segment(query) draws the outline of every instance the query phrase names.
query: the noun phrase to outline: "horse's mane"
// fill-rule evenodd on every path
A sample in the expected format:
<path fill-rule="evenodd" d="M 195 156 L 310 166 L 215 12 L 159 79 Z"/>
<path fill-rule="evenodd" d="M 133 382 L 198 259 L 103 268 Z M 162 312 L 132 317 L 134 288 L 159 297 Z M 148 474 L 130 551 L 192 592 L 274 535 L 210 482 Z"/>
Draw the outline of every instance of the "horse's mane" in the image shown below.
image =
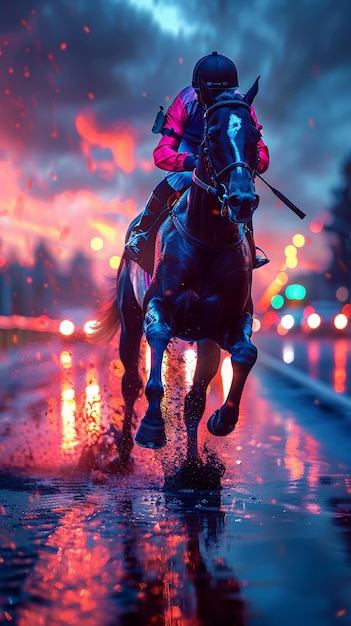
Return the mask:
<path fill-rule="evenodd" d="M 215 102 L 219 102 L 231 100 L 237 100 L 241 101 L 243 100 L 243 96 L 238 92 L 232 89 L 228 89 L 228 90 L 220 92 L 215 98 Z"/>

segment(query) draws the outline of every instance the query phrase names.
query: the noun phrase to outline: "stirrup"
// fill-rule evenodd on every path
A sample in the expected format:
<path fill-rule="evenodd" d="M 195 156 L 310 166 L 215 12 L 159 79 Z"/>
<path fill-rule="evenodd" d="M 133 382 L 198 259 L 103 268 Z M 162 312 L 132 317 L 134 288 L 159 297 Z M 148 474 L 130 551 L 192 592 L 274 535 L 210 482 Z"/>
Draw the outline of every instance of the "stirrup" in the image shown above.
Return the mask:
<path fill-rule="evenodd" d="M 270 260 L 267 256 L 263 249 L 258 246 L 255 246 L 255 249 L 260 251 L 261 253 L 262 251 L 263 256 L 256 255 L 255 259 L 254 268 L 254 269 L 262 267 L 270 262 Z"/>

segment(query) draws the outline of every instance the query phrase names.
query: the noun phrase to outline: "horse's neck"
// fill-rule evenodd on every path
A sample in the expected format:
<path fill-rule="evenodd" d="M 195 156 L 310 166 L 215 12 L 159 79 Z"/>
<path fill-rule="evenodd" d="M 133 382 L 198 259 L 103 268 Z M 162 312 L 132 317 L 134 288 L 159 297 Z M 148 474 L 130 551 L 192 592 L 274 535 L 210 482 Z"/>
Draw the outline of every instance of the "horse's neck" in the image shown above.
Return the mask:
<path fill-rule="evenodd" d="M 186 220 L 187 226 L 192 233 L 197 236 L 204 236 L 206 239 L 213 229 L 213 209 L 211 212 L 211 206 L 216 206 L 217 202 L 219 207 L 219 203 L 215 196 L 211 196 L 195 184 L 193 183 L 190 190 Z"/>
<path fill-rule="evenodd" d="M 221 215 L 221 203 L 215 195 L 207 192 L 194 183 L 191 186 L 186 216 L 186 228 L 193 236 L 209 244 L 230 243 L 237 238 L 241 225 L 236 225 L 229 221 L 227 217 Z"/>

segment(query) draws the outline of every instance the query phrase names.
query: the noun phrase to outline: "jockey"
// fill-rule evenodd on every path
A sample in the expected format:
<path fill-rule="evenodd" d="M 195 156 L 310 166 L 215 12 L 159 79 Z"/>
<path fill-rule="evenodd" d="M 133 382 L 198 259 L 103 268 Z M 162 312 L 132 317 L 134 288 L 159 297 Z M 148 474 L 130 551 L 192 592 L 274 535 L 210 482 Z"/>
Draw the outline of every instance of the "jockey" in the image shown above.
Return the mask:
<path fill-rule="evenodd" d="M 125 248 L 131 258 L 138 261 L 141 257 L 151 228 L 165 207 L 170 197 L 189 188 L 192 180 L 192 172 L 197 164 L 197 151 L 202 139 L 204 128 L 203 111 L 198 98 L 199 90 L 199 75 L 216 95 L 221 91 L 238 88 L 238 76 L 236 67 L 230 59 L 215 52 L 199 60 L 194 67 L 192 85 L 184 88 L 176 97 L 168 109 L 161 129 L 162 137 L 153 152 L 154 162 L 156 166 L 169 172 L 166 176 L 157 186 L 152 193 L 138 222 L 134 227 L 126 244 Z M 269 152 L 261 136 L 258 143 L 258 161 L 257 170 L 261 175 L 269 167 Z M 256 256 L 254 267 L 261 267 L 270 261 L 262 250 L 258 248 L 265 256 Z M 262 126 L 258 121 L 253 107 L 251 105 L 251 115 L 257 128 L 262 132 Z M 252 220 L 247 226 L 252 234 Z"/>

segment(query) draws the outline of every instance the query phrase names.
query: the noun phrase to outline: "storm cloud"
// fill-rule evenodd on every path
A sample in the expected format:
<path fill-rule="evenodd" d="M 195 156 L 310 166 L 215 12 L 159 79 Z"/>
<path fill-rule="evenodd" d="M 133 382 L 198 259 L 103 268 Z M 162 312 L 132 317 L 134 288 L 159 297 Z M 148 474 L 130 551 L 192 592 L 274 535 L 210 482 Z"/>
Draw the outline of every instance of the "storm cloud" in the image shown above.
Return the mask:
<path fill-rule="evenodd" d="M 310 220 L 328 208 L 331 187 L 337 183 L 342 161 L 350 150 L 349 84 L 351 76 L 351 49 L 349 33 L 351 6 L 348 0 L 295 0 L 249 0 L 245 2 L 212 0 L 200 4 L 197 0 L 164 1 L 160 0 L 77 0 L 73 3 L 67 0 L 3 0 L 0 9 L 0 109 L 2 177 L 12 175 L 18 194 L 23 194 L 30 209 L 26 221 L 34 220 L 37 211 L 48 203 L 60 203 L 60 210 L 53 208 L 53 219 L 73 226 L 65 245 L 75 248 L 78 244 L 74 223 L 99 215 L 120 224 L 116 244 L 120 249 L 126 224 L 143 206 L 151 190 L 164 174 L 153 166 L 152 151 L 158 140 L 150 130 L 159 106 L 167 106 L 181 88 L 190 83 L 194 64 L 203 55 L 216 50 L 232 58 L 238 66 L 240 88 L 244 93 L 260 74 L 260 87 L 255 106 L 271 156 L 271 165 L 266 177 L 306 211 Z M 280 220 L 274 220 L 276 230 L 296 227 L 296 217 L 278 207 L 268 189 L 258 182 L 261 204 L 256 218 L 257 228 L 265 238 L 267 218 L 279 214 Z M 3 232 L 14 226 L 9 192 L 2 197 L 0 192 Z M 91 199 L 80 205 L 82 192 Z M 85 234 L 88 241 L 94 231 L 90 227 Z"/>

